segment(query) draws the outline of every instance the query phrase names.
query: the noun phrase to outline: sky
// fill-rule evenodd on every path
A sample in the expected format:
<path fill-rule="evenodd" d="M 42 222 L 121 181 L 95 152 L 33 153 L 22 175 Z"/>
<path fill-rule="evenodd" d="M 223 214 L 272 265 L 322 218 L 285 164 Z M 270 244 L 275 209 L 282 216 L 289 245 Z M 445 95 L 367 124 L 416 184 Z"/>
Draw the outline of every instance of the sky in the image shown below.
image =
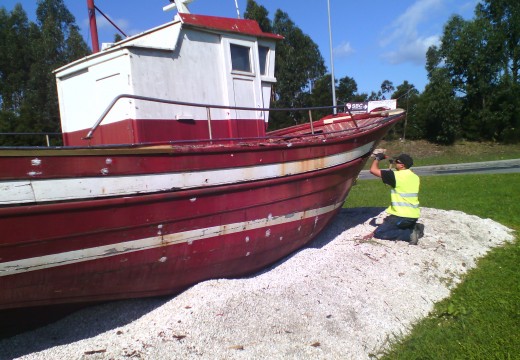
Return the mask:
<path fill-rule="evenodd" d="M 457 14 L 466 19 L 473 19 L 475 7 L 479 0 L 355 0 L 256 0 L 257 4 L 266 7 L 272 20 L 277 9 L 284 11 L 295 24 L 318 45 L 329 72 L 333 63 L 335 79 L 351 76 L 357 83 L 359 93 L 379 92 L 383 80 L 389 80 L 396 87 L 406 81 L 412 84 L 422 93 L 427 82 L 427 76 L 425 68 L 425 53 L 429 46 L 439 44 L 444 26 L 452 15 Z M 169 4 L 169 0 L 95 0 L 96 6 L 112 19 L 127 35 L 133 35 L 162 24 L 171 21 L 176 11 L 163 12 L 163 7 Z M 198 14 L 231 17 L 237 17 L 236 3 L 242 18 L 248 0 L 195 0 L 188 6 L 192 14 Z M 74 16 L 86 42 L 91 46 L 91 40 L 88 23 L 87 0 L 64 0 L 65 5 Z M 16 3 L 21 3 L 30 20 L 35 21 L 36 0 L 1 0 L 0 5 L 11 11 Z M 97 20 L 99 35 L 99 42 L 112 42 L 117 31 L 98 14 Z M 330 4 L 330 15 L 333 56 L 331 60 L 328 14 L 328 4 Z"/>

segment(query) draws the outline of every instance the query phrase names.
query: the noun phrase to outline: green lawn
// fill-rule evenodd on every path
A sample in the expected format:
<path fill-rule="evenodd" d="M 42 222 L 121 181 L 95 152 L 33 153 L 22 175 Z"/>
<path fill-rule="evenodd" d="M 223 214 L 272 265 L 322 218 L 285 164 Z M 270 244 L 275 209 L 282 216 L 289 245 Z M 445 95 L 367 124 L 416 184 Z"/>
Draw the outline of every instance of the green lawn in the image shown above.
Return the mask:
<path fill-rule="evenodd" d="M 506 144 L 475 142 L 467 142 L 461 141 L 449 146 L 436 145 L 425 141 L 382 141 L 377 148 L 387 149 L 387 155 L 394 156 L 404 152 L 410 154 L 414 159 L 415 166 L 435 165 L 487 161 L 495 160 L 520 159 L 520 144 Z"/>
<path fill-rule="evenodd" d="M 484 218 L 490 218 L 517 231 L 515 243 L 495 249 L 479 261 L 478 267 L 467 274 L 461 284 L 454 290 L 449 298 L 437 304 L 430 316 L 416 325 L 411 335 L 394 344 L 391 350 L 381 358 L 384 359 L 520 359 L 520 235 L 520 174 L 503 174 L 499 175 L 458 175 L 421 177 L 420 201 L 422 206 L 450 210 L 458 210 Z M 378 179 L 372 180 L 361 180 L 353 187 L 344 207 L 386 207 L 390 198 L 388 188 Z"/>

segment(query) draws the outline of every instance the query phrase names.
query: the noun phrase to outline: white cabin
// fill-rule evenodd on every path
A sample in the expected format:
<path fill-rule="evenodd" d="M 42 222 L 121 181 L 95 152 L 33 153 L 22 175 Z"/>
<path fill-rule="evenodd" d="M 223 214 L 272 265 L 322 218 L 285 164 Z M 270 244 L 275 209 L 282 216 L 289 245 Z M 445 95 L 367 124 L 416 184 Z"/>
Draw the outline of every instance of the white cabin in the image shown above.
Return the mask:
<path fill-rule="evenodd" d="M 164 141 L 257 137 L 264 136 L 269 113 L 259 110 L 233 110 L 225 107 L 269 108 L 272 85 L 277 81 L 274 76 L 275 44 L 282 36 L 262 32 L 256 21 L 179 13 L 174 21 L 121 41 L 99 52 L 60 68 L 56 72 L 64 145 L 82 146 L 90 144 L 118 144 L 159 142 Z M 90 140 L 83 139 L 116 97 L 125 94 L 180 102 L 223 106 L 218 108 L 197 107 L 128 98 L 119 99 L 94 131 Z"/>

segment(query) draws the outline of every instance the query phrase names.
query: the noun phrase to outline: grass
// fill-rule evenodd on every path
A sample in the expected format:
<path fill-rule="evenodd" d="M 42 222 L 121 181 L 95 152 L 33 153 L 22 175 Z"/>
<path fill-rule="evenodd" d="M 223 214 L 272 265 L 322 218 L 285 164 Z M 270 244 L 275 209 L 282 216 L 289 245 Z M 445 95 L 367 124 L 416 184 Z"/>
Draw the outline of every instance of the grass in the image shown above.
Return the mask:
<path fill-rule="evenodd" d="M 478 262 L 478 267 L 468 273 L 461 284 L 456 287 L 449 298 L 436 304 L 430 316 L 416 324 L 410 335 L 393 344 L 391 349 L 382 355 L 381 359 L 520 359 L 520 197 L 520 174 L 502 174 L 498 175 L 459 175 L 422 177 L 420 198 L 422 206 L 443 209 L 458 210 L 484 218 L 490 218 L 511 228 L 516 230 L 516 242 L 496 248 Z M 388 188 L 379 180 L 360 180 L 352 189 L 345 207 L 386 207 L 390 198 Z M 520 153 L 516 153 L 515 147 L 509 148 L 503 147 L 495 155 L 482 153 L 467 154 L 460 158 L 451 157 L 450 153 L 461 153 L 460 149 L 451 149 L 443 154 L 430 152 L 429 156 L 417 163 L 424 165 L 461 162 L 460 159 L 465 159 L 469 162 L 491 160 L 506 158 L 520 158 Z M 385 144 L 389 150 L 401 144 Z"/>
<path fill-rule="evenodd" d="M 476 162 L 496 160 L 516 159 L 520 158 L 520 144 L 507 145 L 487 142 L 488 143 L 464 142 L 465 141 L 458 142 L 451 146 L 446 146 L 436 145 L 422 140 L 420 141 L 407 141 L 403 142 L 399 141 L 382 141 L 377 148 L 382 148 L 387 149 L 387 155 L 391 156 L 395 156 L 401 153 L 408 153 L 413 157 L 415 166 L 435 165 L 455 163 Z"/>

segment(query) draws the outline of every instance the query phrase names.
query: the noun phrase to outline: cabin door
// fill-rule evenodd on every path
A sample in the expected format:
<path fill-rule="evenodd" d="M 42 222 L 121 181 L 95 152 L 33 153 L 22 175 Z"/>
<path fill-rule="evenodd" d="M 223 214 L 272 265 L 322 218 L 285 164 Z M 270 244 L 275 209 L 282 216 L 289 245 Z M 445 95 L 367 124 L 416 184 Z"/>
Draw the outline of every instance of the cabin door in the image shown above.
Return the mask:
<path fill-rule="evenodd" d="M 262 94 L 262 88 L 259 71 L 257 49 L 257 45 L 255 41 L 249 41 L 227 38 L 223 41 L 226 60 L 228 92 L 228 97 L 230 106 L 251 108 L 256 109 L 263 107 Z M 229 112 L 230 123 L 228 136 L 232 137 L 251 136 L 258 136 L 263 135 L 263 124 L 264 120 L 262 111 L 252 110 L 233 110 Z"/>

